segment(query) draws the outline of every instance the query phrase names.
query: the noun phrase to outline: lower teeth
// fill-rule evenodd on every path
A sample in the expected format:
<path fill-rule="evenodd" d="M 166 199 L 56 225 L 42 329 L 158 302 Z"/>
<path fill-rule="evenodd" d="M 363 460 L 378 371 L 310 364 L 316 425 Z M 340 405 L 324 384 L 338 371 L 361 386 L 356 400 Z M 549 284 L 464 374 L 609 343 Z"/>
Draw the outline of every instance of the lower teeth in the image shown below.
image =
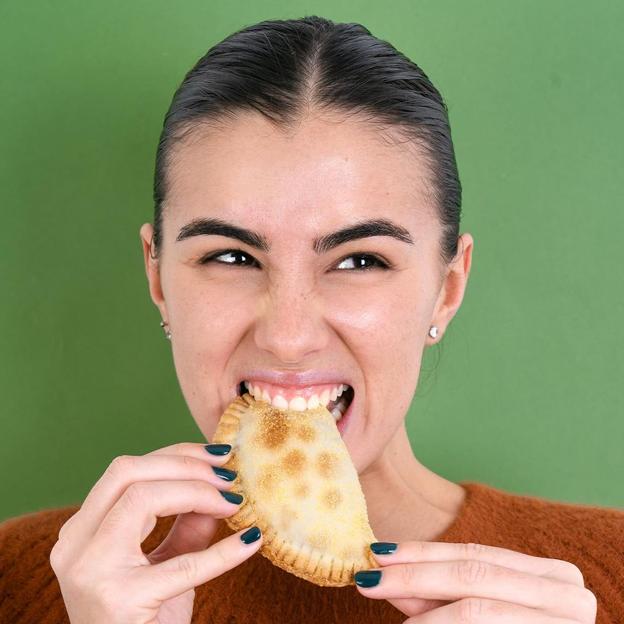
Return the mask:
<path fill-rule="evenodd" d="M 331 411 L 331 413 L 336 421 L 337 421 L 343 416 L 347 409 L 347 406 L 345 402 L 341 400 L 338 403 Z"/>

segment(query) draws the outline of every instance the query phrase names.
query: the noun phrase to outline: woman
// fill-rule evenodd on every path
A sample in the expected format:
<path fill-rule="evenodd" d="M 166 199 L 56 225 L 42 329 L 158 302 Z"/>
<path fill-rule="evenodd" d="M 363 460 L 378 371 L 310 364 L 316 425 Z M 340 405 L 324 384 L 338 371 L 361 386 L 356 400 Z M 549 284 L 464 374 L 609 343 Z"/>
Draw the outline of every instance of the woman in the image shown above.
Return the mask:
<path fill-rule="evenodd" d="M 440 340 L 463 300 L 471 263 L 473 238 L 459 232 L 461 192 L 446 109 L 441 96 L 419 67 L 359 24 L 337 24 L 317 16 L 296 20 L 262 22 L 235 33 L 209 51 L 185 77 L 166 116 L 156 159 L 154 225 L 144 223 L 140 232 L 151 298 L 160 311 L 184 397 L 203 435 L 210 441 L 222 412 L 244 387 L 275 400 L 307 399 L 333 385 L 348 384 L 354 397 L 337 424 L 360 478 L 376 543 L 371 546 L 380 567 L 356 574 L 356 586 L 324 589 L 281 570 L 257 553 L 264 539 L 255 526 L 233 534 L 221 520 L 235 512 L 240 499 L 230 492 L 232 473 L 222 468 L 230 449 L 221 445 L 175 444 L 141 456 L 116 457 L 81 505 L 5 521 L 2 531 L 3 566 L 20 564 L 20 580 L 4 586 L 3 621 L 52 621 L 180 624 L 190 622 L 406 622 L 424 624 L 475 622 L 543 624 L 613 622 L 624 615 L 623 513 L 613 509 L 564 504 L 509 494 L 478 483 L 454 484 L 424 467 L 413 454 L 403 421 L 416 388 L 424 349 Z"/>

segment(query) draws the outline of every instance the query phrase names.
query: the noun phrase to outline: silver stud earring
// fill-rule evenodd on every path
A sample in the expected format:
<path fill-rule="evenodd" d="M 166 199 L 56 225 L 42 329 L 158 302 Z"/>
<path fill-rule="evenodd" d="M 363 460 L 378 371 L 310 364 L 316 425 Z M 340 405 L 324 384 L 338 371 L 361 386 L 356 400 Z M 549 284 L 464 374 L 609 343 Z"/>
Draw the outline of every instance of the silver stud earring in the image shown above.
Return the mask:
<path fill-rule="evenodd" d="M 429 334 L 432 338 L 436 338 L 438 329 L 437 326 L 434 325 L 430 327 Z"/>
<path fill-rule="evenodd" d="M 167 329 L 165 329 L 165 335 L 167 339 L 171 340 L 171 332 Z M 168 323 L 164 321 L 161 320 L 160 325 L 164 330 L 165 326 L 168 326 Z"/>

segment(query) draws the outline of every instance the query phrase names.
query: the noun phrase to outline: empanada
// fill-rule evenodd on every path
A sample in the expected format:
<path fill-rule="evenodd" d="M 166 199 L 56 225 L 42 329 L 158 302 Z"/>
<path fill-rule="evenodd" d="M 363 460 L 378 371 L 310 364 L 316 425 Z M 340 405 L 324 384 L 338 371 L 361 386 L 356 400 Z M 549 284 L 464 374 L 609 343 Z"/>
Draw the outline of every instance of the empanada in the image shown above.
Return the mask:
<path fill-rule="evenodd" d="M 267 402 L 257 401 L 248 392 L 234 400 L 225 410 L 216 429 L 213 442 L 231 444 L 231 456 L 225 466 L 238 472 L 232 490 L 245 496 L 238 512 L 224 520 L 235 531 L 257 524 L 264 535 L 260 552 L 277 566 L 295 575 L 322 586 L 341 586 L 354 584 L 353 574 L 360 570 L 378 567 L 368 545 L 376 540 L 369 525 L 365 500 L 355 468 L 330 412 L 323 406 L 302 411 L 275 408 Z"/>

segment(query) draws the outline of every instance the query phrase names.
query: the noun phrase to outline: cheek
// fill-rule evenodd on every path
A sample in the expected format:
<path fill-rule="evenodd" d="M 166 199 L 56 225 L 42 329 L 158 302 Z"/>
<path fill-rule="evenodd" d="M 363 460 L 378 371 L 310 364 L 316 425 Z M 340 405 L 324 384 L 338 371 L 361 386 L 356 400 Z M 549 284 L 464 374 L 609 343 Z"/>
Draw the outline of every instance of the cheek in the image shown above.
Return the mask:
<path fill-rule="evenodd" d="M 168 311 L 173 338 L 171 343 L 175 370 L 183 396 L 194 418 L 206 436 L 210 435 L 221 414 L 221 406 L 230 398 L 223 386 L 223 374 L 247 324 L 254 314 L 254 298 L 241 287 L 225 287 L 221 284 L 179 279 L 171 281 L 176 283 L 168 295 Z"/>
<path fill-rule="evenodd" d="M 421 338 L 423 323 L 426 323 L 426 311 L 415 294 L 407 293 L 404 288 L 398 289 L 371 289 L 367 292 L 345 292 L 339 300 L 332 308 L 332 317 L 354 338 L 358 336 L 358 341 L 366 340 L 382 357 L 386 355 L 393 357 L 398 353 L 412 350 L 415 346 L 424 342 Z"/>
<path fill-rule="evenodd" d="M 169 310 L 171 318 L 171 325 L 177 327 L 176 335 L 180 337 L 179 343 L 183 343 L 192 349 L 194 345 L 196 350 L 207 345 L 219 350 L 237 324 L 253 317 L 256 294 L 251 292 L 246 284 L 233 279 L 226 284 L 221 280 L 211 281 L 187 278 L 185 282 L 183 279 L 177 280 L 170 299 L 174 304 L 173 310 Z"/>
<path fill-rule="evenodd" d="M 412 285 L 406 288 L 378 291 L 375 297 L 364 294 L 341 300 L 340 306 L 333 308 L 335 325 L 343 328 L 342 332 L 361 367 L 369 389 L 369 406 L 374 412 L 387 413 L 390 405 L 397 411 L 397 418 L 402 418 L 411 403 L 418 381 L 422 351 L 426 340 L 429 318 L 429 302 L 416 291 Z M 392 419 L 387 419 L 387 425 L 393 428 Z"/>

